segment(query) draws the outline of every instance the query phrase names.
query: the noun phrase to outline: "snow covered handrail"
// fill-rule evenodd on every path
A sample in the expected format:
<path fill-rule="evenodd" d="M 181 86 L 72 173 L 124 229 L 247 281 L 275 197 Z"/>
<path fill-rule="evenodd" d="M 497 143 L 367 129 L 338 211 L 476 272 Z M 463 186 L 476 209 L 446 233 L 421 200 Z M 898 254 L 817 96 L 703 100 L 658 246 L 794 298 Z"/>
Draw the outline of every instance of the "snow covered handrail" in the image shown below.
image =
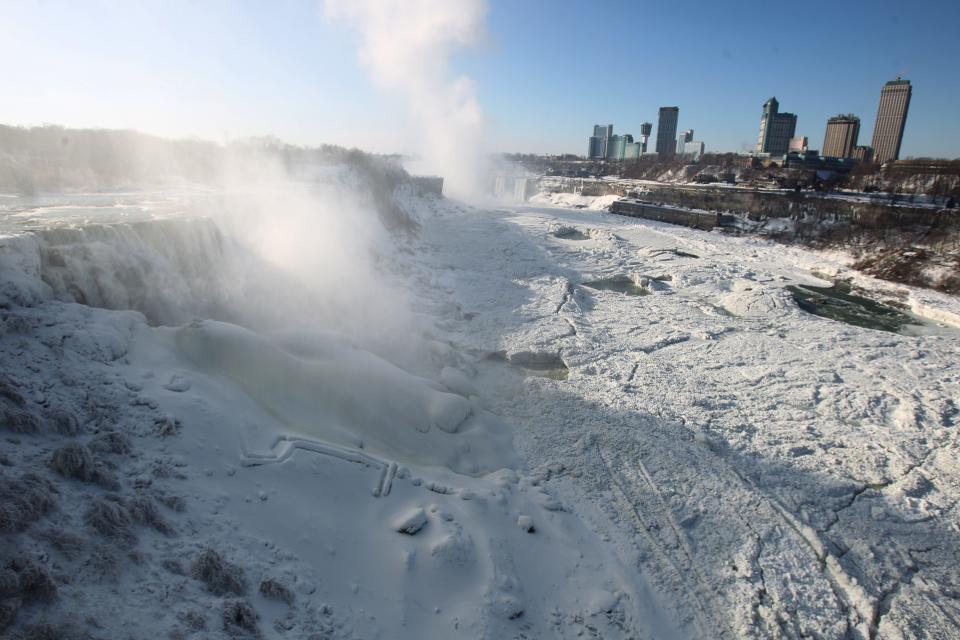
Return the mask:
<path fill-rule="evenodd" d="M 250 453 L 245 450 L 241 459 L 241 466 L 255 466 L 280 463 L 291 457 L 296 448 L 334 457 L 346 461 L 380 468 L 380 474 L 377 487 L 373 491 L 374 497 L 382 497 L 389 495 L 397 469 L 397 464 L 377 458 L 361 451 L 327 443 L 303 438 L 280 435 L 271 446 L 271 454 Z"/>

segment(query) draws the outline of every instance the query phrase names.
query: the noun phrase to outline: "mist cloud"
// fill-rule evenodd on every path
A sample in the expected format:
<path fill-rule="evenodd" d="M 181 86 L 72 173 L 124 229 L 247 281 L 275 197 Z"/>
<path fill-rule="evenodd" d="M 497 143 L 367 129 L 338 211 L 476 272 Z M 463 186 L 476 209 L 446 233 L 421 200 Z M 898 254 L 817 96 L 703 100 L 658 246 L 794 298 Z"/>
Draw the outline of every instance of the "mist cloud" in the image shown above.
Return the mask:
<path fill-rule="evenodd" d="M 458 197 L 472 197 L 481 193 L 486 153 L 483 134 L 484 117 L 477 98 L 476 86 L 472 79 L 452 72 L 449 60 L 457 51 L 477 46 L 485 36 L 486 0 L 324 0 L 327 17 L 344 21 L 357 31 L 361 38 L 359 57 L 379 86 L 402 97 L 410 111 L 417 129 L 417 151 L 422 157 L 425 169 L 445 176 L 445 191 Z"/>

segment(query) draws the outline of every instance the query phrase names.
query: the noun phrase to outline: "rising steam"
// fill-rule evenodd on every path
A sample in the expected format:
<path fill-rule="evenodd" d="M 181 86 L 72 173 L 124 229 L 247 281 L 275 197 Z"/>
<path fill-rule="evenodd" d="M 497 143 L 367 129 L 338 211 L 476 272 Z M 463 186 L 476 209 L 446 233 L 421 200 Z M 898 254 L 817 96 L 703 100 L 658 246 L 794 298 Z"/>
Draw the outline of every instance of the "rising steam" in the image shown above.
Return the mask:
<path fill-rule="evenodd" d="M 485 0 L 325 0 L 326 15 L 348 22 L 361 36 L 359 57 L 381 87 L 402 97 L 410 111 L 416 130 L 416 150 L 424 160 L 424 169 L 445 176 L 445 191 L 461 198 L 481 195 L 486 151 L 483 147 L 483 115 L 478 103 L 474 81 L 467 77 L 454 75 L 450 67 L 450 58 L 456 51 L 478 45 L 484 36 L 484 21 L 487 9 Z"/>

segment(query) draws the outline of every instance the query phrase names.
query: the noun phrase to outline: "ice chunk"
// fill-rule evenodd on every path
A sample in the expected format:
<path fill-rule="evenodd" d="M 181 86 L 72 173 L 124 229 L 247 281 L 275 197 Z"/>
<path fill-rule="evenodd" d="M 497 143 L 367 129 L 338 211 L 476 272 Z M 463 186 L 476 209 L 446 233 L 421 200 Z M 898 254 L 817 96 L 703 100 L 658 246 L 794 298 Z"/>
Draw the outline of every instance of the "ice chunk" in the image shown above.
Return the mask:
<path fill-rule="evenodd" d="M 423 508 L 418 507 L 399 518 L 394 524 L 393 528 L 400 533 L 408 535 L 415 535 L 421 531 L 428 523 L 427 516 Z"/>

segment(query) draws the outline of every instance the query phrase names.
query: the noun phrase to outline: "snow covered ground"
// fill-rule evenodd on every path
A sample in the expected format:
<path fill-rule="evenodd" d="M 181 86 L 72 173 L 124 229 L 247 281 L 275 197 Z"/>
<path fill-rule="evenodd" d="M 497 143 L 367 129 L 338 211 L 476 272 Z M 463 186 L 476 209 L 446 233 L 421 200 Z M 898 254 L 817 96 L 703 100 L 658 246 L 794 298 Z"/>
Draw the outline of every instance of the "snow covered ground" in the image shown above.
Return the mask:
<path fill-rule="evenodd" d="M 844 258 L 559 205 L 477 209 L 449 201 L 405 199 L 421 226 L 415 234 L 362 234 L 376 240 L 375 281 L 343 273 L 301 290 L 277 255 L 256 255 L 222 220 L 166 219 L 1 238 L 0 406 L 5 425 L 0 453 L 0 626 L 30 634 L 48 622 L 64 637 L 517 638 L 564 637 L 637 638 L 943 638 L 960 636 L 960 538 L 957 422 L 960 418 L 960 301 L 878 282 L 848 271 Z M 810 272 L 844 276 L 935 321 L 910 336 L 860 328 L 808 314 L 795 305 L 786 284 L 826 284 Z M 632 283 L 634 295 L 584 286 L 603 279 Z M 360 304 L 337 286 L 380 299 L 381 305 Z M 298 322 L 279 323 L 264 307 L 285 308 Z M 363 246 L 341 236 L 360 264 Z"/>

